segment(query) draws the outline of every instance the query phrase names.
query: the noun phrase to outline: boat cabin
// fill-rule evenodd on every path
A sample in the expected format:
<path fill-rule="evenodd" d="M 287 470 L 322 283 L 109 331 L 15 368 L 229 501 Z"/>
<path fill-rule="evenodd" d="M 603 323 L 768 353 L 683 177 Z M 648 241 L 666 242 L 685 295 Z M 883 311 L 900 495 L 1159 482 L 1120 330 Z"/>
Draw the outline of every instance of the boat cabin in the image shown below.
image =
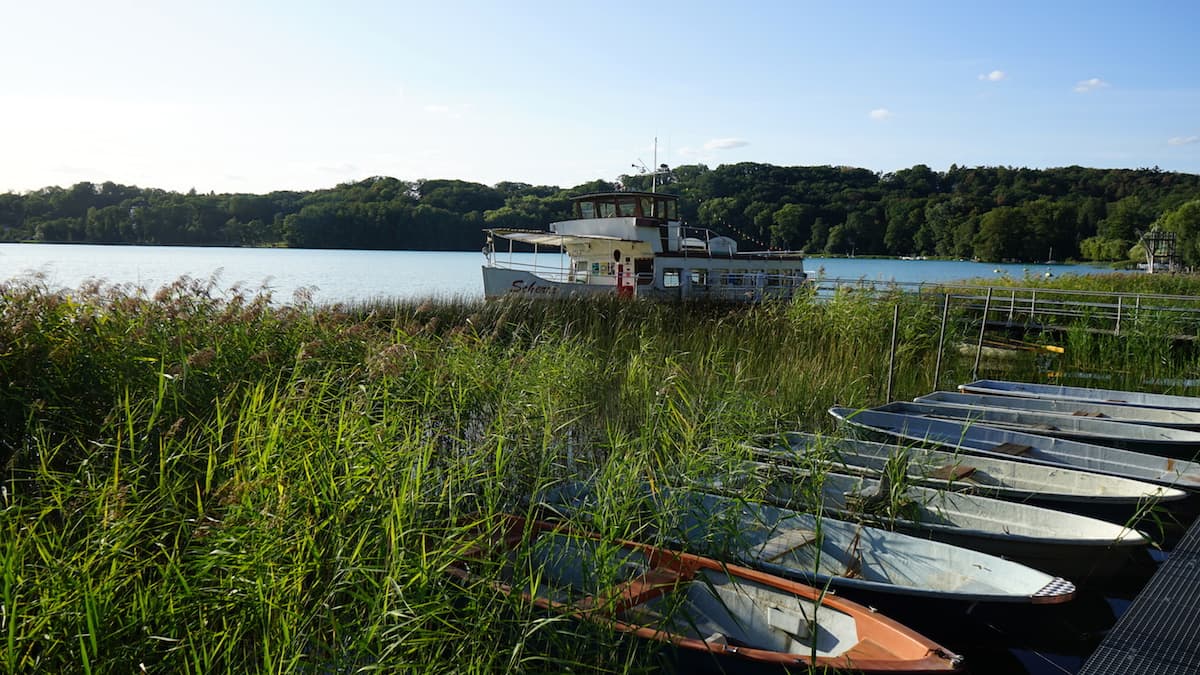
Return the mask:
<path fill-rule="evenodd" d="M 624 192 L 626 193 L 603 193 L 584 195 L 573 199 L 573 214 L 576 219 L 631 217 L 651 219 L 662 221 L 678 221 L 677 196 L 651 193 Z"/>

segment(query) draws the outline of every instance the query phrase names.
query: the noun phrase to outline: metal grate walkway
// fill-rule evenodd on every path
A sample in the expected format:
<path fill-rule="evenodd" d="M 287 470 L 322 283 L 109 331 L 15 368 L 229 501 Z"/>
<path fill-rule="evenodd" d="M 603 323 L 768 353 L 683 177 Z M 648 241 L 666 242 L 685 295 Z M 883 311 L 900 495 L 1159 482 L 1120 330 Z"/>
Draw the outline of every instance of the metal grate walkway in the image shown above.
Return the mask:
<path fill-rule="evenodd" d="M 1083 667 L 1079 675 L 1193 675 L 1200 672 L 1200 519 L 1198 519 L 1171 553 Z"/>

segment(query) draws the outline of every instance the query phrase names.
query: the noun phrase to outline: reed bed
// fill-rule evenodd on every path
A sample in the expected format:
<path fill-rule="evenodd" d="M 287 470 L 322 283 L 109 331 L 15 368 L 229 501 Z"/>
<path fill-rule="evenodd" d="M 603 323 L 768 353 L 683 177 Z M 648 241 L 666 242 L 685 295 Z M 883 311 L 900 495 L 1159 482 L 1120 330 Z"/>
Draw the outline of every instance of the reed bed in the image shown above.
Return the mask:
<path fill-rule="evenodd" d="M 655 541 L 661 514 L 647 513 L 637 486 L 712 474 L 740 458 L 742 440 L 787 429 L 830 430 L 829 405 L 865 406 L 883 402 L 888 375 L 893 310 L 900 305 L 893 397 L 908 398 L 931 390 L 941 309 L 904 295 L 873 298 L 847 291 L 824 303 L 811 298 L 751 307 L 600 300 L 559 302 L 375 302 L 352 306 L 316 307 L 302 295 L 283 305 L 265 293 L 218 289 L 212 280 L 184 279 L 155 293 L 96 284 L 64 294 L 35 279 L 0 286 L 0 455 L 6 473 L 0 489 L 0 670 L 7 672 L 561 672 L 643 672 L 661 667 L 661 655 L 591 624 L 544 616 L 492 589 L 497 569 L 476 566 L 474 583 L 451 583 L 446 570 L 500 513 L 534 514 L 534 495 L 566 479 L 589 478 L 600 496 L 585 525 L 606 535 Z M 1080 343 L 1078 364 L 1133 371 L 1153 357 L 1159 372 L 1197 372 L 1195 353 Z M 942 381 L 963 381 L 973 364 L 947 353 Z M 946 344 L 964 340 L 975 328 L 952 320 Z"/>

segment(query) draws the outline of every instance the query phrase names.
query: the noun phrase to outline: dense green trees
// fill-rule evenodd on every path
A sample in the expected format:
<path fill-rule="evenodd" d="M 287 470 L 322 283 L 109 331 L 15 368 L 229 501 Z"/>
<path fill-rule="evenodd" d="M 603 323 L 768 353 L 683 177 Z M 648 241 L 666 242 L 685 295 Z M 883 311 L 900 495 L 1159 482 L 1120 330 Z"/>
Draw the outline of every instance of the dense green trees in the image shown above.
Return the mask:
<path fill-rule="evenodd" d="M 1033 261 L 1075 258 L 1104 260 L 1125 259 L 1141 233 L 1157 226 L 1177 233 L 1185 264 L 1200 265 L 1200 176 L 1149 169 L 1105 170 L 1070 167 L 1040 170 L 1004 167 L 952 167 L 941 173 L 922 165 L 882 175 L 852 167 L 785 167 L 747 162 L 710 168 L 703 165 L 682 166 L 658 180 L 663 191 L 679 195 L 684 220 L 743 240 L 745 248 L 772 247 L 823 253 L 950 256 Z M 569 196 L 619 188 L 650 190 L 650 176 L 620 176 L 620 184 L 597 180 L 569 189 L 507 181 L 491 186 L 459 180 L 404 181 L 380 176 L 311 192 L 274 192 L 264 195 L 179 193 L 114 184 L 82 182 L 68 188 L 52 187 L 22 194 L 0 194 L 0 241 L 34 241 L 387 249 L 472 250 L 483 244 L 482 227 L 541 228 L 569 213 Z"/>

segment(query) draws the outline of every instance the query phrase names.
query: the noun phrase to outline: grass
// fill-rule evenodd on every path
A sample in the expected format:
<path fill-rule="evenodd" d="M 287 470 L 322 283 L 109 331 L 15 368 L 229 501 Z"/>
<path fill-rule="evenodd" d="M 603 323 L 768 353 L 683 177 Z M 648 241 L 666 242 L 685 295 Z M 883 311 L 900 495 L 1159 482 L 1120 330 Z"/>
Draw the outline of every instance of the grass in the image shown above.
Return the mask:
<path fill-rule="evenodd" d="M 8 672 L 347 672 L 646 671 L 659 667 L 658 657 L 642 645 L 622 643 L 602 628 L 539 615 L 486 583 L 498 570 L 480 567 L 477 584 L 451 584 L 446 574 L 476 527 L 503 512 L 528 513 L 528 496 L 571 476 L 594 476 L 603 497 L 586 521 L 607 536 L 653 538 L 657 522 L 630 486 L 708 474 L 738 454 L 738 443 L 755 435 L 791 429 L 830 431 L 829 405 L 865 406 L 883 402 L 893 306 L 902 305 L 893 397 L 908 398 L 931 390 L 941 308 L 899 294 L 878 299 L 847 291 L 827 303 L 810 299 L 745 307 L 618 302 L 378 302 L 354 306 L 316 307 L 301 297 L 283 306 L 267 294 L 215 288 L 213 280 L 184 279 L 153 294 L 98 284 L 61 294 L 32 279 L 0 286 L 0 456 L 6 473 L 0 490 L 1 670 Z M 1148 333 L 1144 349 L 1104 341 L 1069 345 L 1070 367 L 1133 372 L 1154 358 L 1154 373 L 1197 373 L 1194 353 L 1157 347 L 1163 338 Z M 964 380 L 971 368 L 970 359 L 947 359 L 942 381 Z M 975 328 L 953 321 L 946 344 L 969 338 Z"/>

